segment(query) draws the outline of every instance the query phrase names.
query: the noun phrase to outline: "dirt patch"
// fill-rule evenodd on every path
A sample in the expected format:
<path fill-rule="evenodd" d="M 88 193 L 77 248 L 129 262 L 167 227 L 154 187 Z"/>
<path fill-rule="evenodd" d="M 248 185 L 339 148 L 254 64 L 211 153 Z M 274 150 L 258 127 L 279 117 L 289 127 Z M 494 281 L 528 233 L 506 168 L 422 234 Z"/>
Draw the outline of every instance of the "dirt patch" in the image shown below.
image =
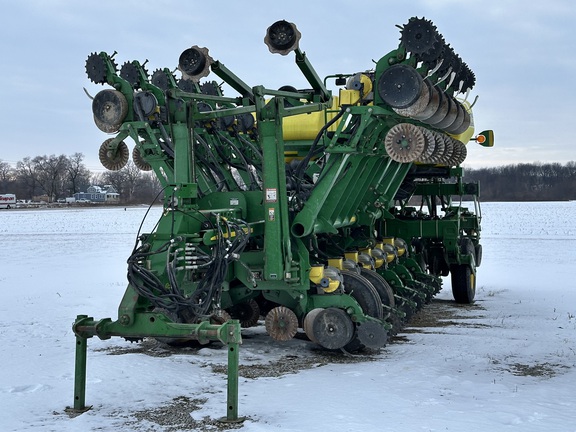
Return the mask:
<path fill-rule="evenodd" d="M 538 377 L 551 378 L 559 374 L 561 374 L 563 369 L 569 369 L 567 366 L 558 364 L 546 363 L 536 363 L 531 365 L 527 364 L 518 363 L 509 364 L 507 370 L 517 376 L 527 376 Z"/>
<path fill-rule="evenodd" d="M 201 348 L 207 346 L 196 343 L 194 347 L 193 343 L 186 346 L 173 346 L 160 342 L 153 338 L 146 338 L 139 342 L 135 342 L 127 347 L 108 347 L 94 350 L 97 352 L 104 352 L 110 355 L 139 354 L 144 354 L 153 357 L 168 357 L 173 355 L 192 354 L 190 355 L 196 354 Z"/>
<path fill-rule="evenodd" d="M 459 304 L 452 301 L 442 300 L 434 300 L 427 305 L 413 317 L 406 327 L 400 333 L 431 333 L 423 329 L 428 328 L 451 327 L 471 327 L 478 328 L 489 327 L 488 325 L 475 322 L 466 322 L 469 320 L 476 320 L 484 317 L 481 312 L 486 309 L 478 303 L 468 304 Z"/>
<path fill-rule="evenodd" d="M 361 363 L 373 361 L 377 361 L 377 358 L 368 354 L 358 355 L 351 355 L 346 353 L 325 351 L 318 350 L 310 352 L 305 355 L 286 355 L 278 360 L 265 364 L 239 365 L 239 376 L 252 379 L 263 377 L 276 377 L 288 374 L 298 373 L 303 370 L 319 367 L 331 364 L 340 364 Z M 214 373 L 227 374 L 227 365 L 210 365 Z"/>
<path fill-rule="evenodd" d="M 200 420 L 196 420 L 189 414 L 202 408 L 207 399 L 203 398 L 197 399 L 193 399 L 183 396 L 174 398 L 170 403 L 157 408 L 138 411 L 131 414 L 136 420 L 124 423 L 125 426 L 137 426 L 139 431 L 149 432 L 156 432 L 160 426 L 164 432 L 174 432 L 186 430 L 190 430 L 202 432 L 211 431 L 223 431 L 227 430 L 238 429 L 242 427 L 242 423 L 225 423 L 218 420 L 205 417 Z"/>

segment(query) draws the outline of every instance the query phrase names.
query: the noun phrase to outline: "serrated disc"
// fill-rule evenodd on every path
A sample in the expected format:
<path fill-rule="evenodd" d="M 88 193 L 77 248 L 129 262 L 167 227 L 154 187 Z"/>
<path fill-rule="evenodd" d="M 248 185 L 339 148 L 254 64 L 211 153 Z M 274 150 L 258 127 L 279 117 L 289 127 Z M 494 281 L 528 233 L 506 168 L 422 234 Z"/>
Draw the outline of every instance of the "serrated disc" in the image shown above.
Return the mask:
<path fill-rule="evenodd" d="M 424 137 L 419 127 L 408 123 L 401 123 L 392 127 L 388 132 L 384 140 L 385 148 L 391 159 L 397 162 L 406 163 L 412 162 L 419 158 L 423 151 L 425 146 Z"/>
<path fill-rule="evenodd" d="M 104 84 L 106 81 L 106 77 L 107 73 L 105 60 L 97 53 L 93 53 L 89 55 L 86 61 L 85 67 L 88 78 L 93 82 L 97 84 Z"/>
<path fill-rule="evenodd" d="M 408 52 L 419 55 L 421 54 L 425 54 L 434 49 L 435 44 L 441 39 L 434 24 L 429 20 L 422 18 L 412 17 L 407 24 L 404 25 L 401 31 L 401 42 Z"/>
<path fill-rule="evenodd" d="M 153 73 L 151 77 L 151 83 L 157 87 L 164 91 L 168 90 L 170 83 L 169 84 L 169 79 L 167 75 L 163 69 L 158 69 L 153 72 Z"/>
<path fill-rule="evenodd" d="M 247 300 L 236 304 L 230 308 L 228 310 L 232 318 L 239 320 L 242 328 L 247 328 L 255 326 L 257 324 L 260 317 L 260 308 L 257 302 L 252 299 Z"/>
<path fill-rule="evenodd" d="M 152 166 L 142 158 L 139 148 L 137 146 L 133 148 L 132 155 L 132 159 L 134 163 L 135 166 L 142 171 L 150 171 L 152 170 Z"/>
<path fill-rule="evenodd" d="M 134 89 L 138 89 L 140 87 L 139 72 L 137 67 L 131 62 L 125 62 L 120 69 L 120 77 L 127 81 Z"/>
<path fill-rule="evenodd" d="M 421 155 L 418 159 L 418 162 L 425 163 L 431 163 L 430 157 L 433 155 L 436 145 L 436 141 L 432 132 L 424 127 L 420 127 L 420 131 L 421 131 L 424 137 L 425 143 L 424 149 Z"/>
<path fill-rule="evenodd" d="M 286 341 L 291 339 L 296 335 L 298 328 L 298 320 L 294 312 L 285 306 L 279 306 L 274 308 L 266 315 L 265 322 L 265 327 L 269 335 L 274 339 L 278 341 Z"/>
<path fill-rule="evenodd" d="M 448 136 L 444 134 L 439 134 L 443 140 L 444 142 L 444 151 L 439 162 L 441 164 L 445 165 L 449 165 L 451 160 L 451 157 L 453 153 L 453 150 L 454 146 L 451 138 Z"/>
<path fill-rule="evenodd" d="M 435 131 L 431 131 L 432 134 L 435 140 L 435 145 L 433 153 L 428 158 L 429 163 L 436 164 L 440 162 L 443 154 L 444 154 L 444 149 L 445 147 L 444 140 L 441 135 Z"/>
<path fill-rule="evenodd" d="M 454 148 L 454 152 L 452 156 L 452 162 L 453 166 L 457 166 L 462 164 L 466 158 L 467 154 L 467 149 L 466 145 L 459 141 L 458 140 L 452 139 L 453 140 Z"/>
<path fill-rule="evenodd" d="M 108 144 L 115 138 L 109 138 L 102 143 L 99 150 L 99 159 L 103 166 L 107 169 L 113 171 L 117 171 L 123 168 L 127 163 L 129 159 L 129 150 L 127 145 L 122 141 L 118 144 L 116 150 L 109 149 Z"/>

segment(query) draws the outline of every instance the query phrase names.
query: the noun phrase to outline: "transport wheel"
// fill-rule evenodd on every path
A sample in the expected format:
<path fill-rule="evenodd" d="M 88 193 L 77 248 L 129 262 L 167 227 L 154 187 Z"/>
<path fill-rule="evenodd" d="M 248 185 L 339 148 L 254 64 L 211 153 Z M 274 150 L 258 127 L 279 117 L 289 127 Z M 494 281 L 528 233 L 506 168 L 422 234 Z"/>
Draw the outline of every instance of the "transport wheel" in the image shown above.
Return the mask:
<path fill-rule="evenodd" d="M 456 302 L 463 304 L 471 304 L 474 300 L 476 288 L 476 282 L 475 275 L 468 265 L 452 265 L 450 269 L 453 295 Z"/>
<path fill-rule="evenodd" d="M 354 335 L 354 325 L 349 315 L 344 310 L 336 308 L 326 308 L 319 311 L 315 316 L 311 324 L 310 338 L 326 349 L 340 349 L 347 345 L 352 339 Z"/>
<path fill-rule="evenodd" d="M 256 301 L 252 299 L 248 300 L 249 301 L 239 303 L 228 309 L 228 311 L 233 319 L 238 319 L 240 322 L 242 328 L 247 328 L 252 327 L 256 325 L 259 319 L 260 315 L 260 309 Z"/>
<path fill-rule="evenodd" d="M 286 341 L 291 339 L 296 335 L 298 328 L 298 320 L 294 312 L 285 306 L 278 306 L 273 309 L 266 315 L 265 322 L 265 327 L 268 333 L 274 340 L 281 341 Z"/>
<path fill-rule="evenodd" d="M 475 247 L 475 259 L 476 267 L 478 267 L 481 265 L 482 259 L 482 246 L 481 244 L 477 244 Z"/>

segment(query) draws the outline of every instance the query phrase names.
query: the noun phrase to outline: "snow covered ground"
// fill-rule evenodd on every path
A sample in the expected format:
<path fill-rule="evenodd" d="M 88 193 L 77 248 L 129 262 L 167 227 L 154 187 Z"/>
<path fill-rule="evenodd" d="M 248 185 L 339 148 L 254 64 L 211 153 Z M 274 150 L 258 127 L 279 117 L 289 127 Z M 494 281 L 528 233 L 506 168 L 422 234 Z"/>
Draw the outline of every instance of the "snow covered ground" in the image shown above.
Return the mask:
<path fill-rule="evenodd" d="M 260 327 L 245 332 L 240 354 L 244 376 L 240 378 L 240 415 L 248 417 L 239 431 L 492 431 L 576 431 L 576 240 L 576 202 L 558 203 L 487 203 L 482 206 L 484 259 L 478 274 L 477 302 L 471 307 L 459 307 L 451 301 L 450 281 L 446 280 L 444 289 L 418 320 L 380 353 L 365 360 L 336 358 L 299 339 L 283 344 L 271 341 Z M 77 314 L 114 318 L 126 285 L 125 264 L 146 208 L 0 211 L 0 287 L 3 300 L 0 304 L 0 431 L 175 431 L 184 429 L 211 430 L 213 421 L 226 414 L 226 377 L 221 371 L 226 362 L 226 350 L 217 345 L 174 352 L 152 345 L 131 344 L 116 338 L 105 341 L 89 339 L 86 403 L 94 407 L 86 413 L 71 419 L 63 410 L 73 403 L 74 341 L 71 325 Z M 181 426 L 162 416 L 171 409 L 182 412 Z M 155 207 L 145 226 L 150 230 L 161 211 Z M 250 370 L 258 370 L 260 378 L 248 378 Z"/>

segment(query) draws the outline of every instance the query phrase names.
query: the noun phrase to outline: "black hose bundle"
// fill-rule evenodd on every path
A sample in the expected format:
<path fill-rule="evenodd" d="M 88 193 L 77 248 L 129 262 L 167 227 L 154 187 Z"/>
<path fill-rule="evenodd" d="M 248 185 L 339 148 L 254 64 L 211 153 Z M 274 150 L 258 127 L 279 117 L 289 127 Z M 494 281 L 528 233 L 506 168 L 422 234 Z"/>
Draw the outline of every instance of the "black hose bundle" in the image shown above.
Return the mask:
<path fill-rule="evenodd" d="M 206 253 L 200 247 L 191 247 L 192 254 L 182 257 L 182 252 L 186 249 L 181 247 L 183 238 L 179 237 L 173 238 L 152 251 L 147 243 L 136 248 L 128 260 L 128 281 L 140 296 L 144 297 L 156 308 L 164 310 L 177 317 L 183 322 L 194 322 L 209 316 L 213 307 L 219 305 L 222 286 L 227 274 L 229 266 L 233 261 L 238 260 L 248 241 L 250 233 L 248 224 L 244 221 L 227 219 L 217 215 L 217 221 L 214 227 L 217 231 L 216 245 L 212 246 L 211 254 Z M 202 276 L 195 289 L 189 296 L 183 291 L 177 277 L 177 271 L 191 271 Z M 165 273 L 168 283 L 164 283 L 157 275 L 157 271 L 148 269 L 146 265 L 147 260 L 158 254 L 164 254 L 166 259 Z"/>

